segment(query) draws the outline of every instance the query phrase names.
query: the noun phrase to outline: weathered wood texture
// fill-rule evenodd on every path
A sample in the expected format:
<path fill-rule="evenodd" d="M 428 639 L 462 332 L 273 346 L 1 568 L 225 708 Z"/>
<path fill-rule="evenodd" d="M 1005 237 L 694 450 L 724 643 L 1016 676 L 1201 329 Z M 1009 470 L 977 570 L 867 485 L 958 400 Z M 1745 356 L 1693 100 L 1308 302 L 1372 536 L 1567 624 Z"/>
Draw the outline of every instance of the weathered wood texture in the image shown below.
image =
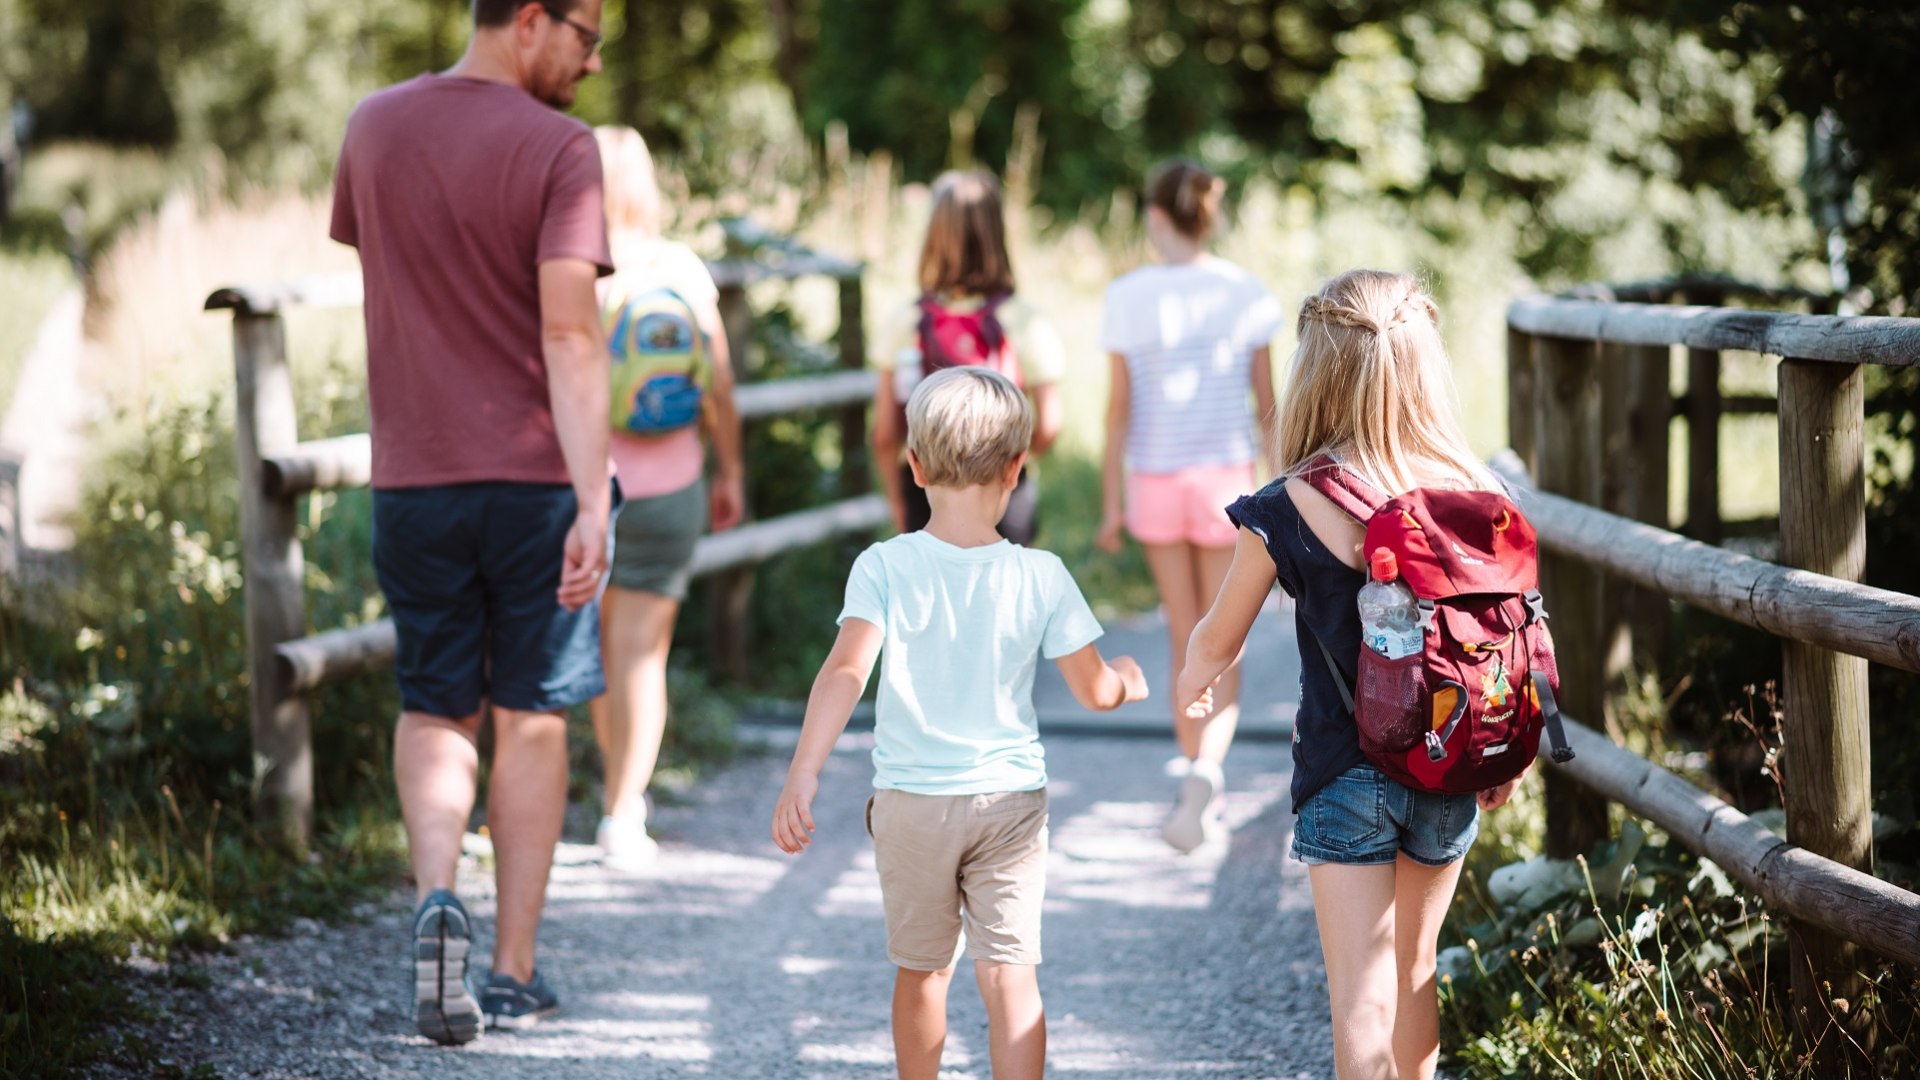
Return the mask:
<path fill-rule="evenodd" d="M 1515 301 L 1508 309 L 1508 327 L 1535 335 L 1642 345 L 1675 345 L 1714 350 L 1742 350 L 1818 361 L 1906 366 L 1920 364 L 1920 320 L 1888 317 L 1805 315 L 1695 306 L 1627 304 L 1531 296 Z"/>
<path fill-rule="evenodd" d="M 303 557 L 293 502 L 266 496 L 261 473 L 261 457 L 289 452 L 298 444 L 295 401 L 286 351 L 284 321 L 279 315 L 236 313 L 233 325 L 236 384 L 235 443 L 243 540 L 245 628 L 249 655 L 249 699 L 253 753 L 256 764 L 256 813 L 296 851 L 304 851 L 309 838 L 313 792 L 309 717 L 306 703 L 282 680 L 274 651 L 279 642 L 304 634 Z"/>
<path fill-rule="evenodd" d="M 863 279 L 857 275 L 840 281 L 839 292 L 838 363 L 843 372 L 837 378 L 867 382 L 866 396 L 856 401 L 850 401 L 839 416 L 841 465 L 838 490 L 842 497 L 853 497 L 872 490 L 873 479 L 868 459 L 867 407 L 874 393 L 873 376 L 867 369 L 867 348 L 865 332 Z"/>
<path fill-rule="evenodd" d="M 1631 489 L 1631 509 L 1627 516 L 1663 529 L 1670 527 L 1672 349 L 1667 346 L 1627 347 L 1627 362 L 1630 368 L 1628 421 L 1634 473 Z M 1626 604 L 1634 661 L 1646 668 L 1656 668 L 1666 653 L 1673 615 L 1668 598 L 1656 590 L 1635 588 Z"/>
<path fill-rule="evenodd" d="M 289 497 L 312 490 L 333 490 L 367 486 L 371 481 L 371 437 L 363 433 L 300 443 L 287 450 L 266 457 L 260 462 L 263 491 L 270 498 Z"/>
<path fill-rule="evenodd" d="M 869 532 L 886 523 L 890 514 L 883 496 L 870 495 L 780 516 L 699 539 L 691 567 L 696 577 L 744 568 L 774 556 L 840 536 Z M 330 681 L 391 666 L 396 642 L 390 619 L 281 642 L 275 650 L 275 666 L 290 692 L 309 690 Z"/>
<path fill-rule="evenodd" d="M 1789 638 L 1783 644 L 1783 768 L 1786 783 L 1787 837 L 1796 845 L 1850 867 L 1866 870 L 1872 866 L 1870 760 L 1866 661 Z M 1844 581 L 1858 581 L 1865 569 L 1864 380 L 1861 368 L 1789 359 L 1779 369 L 1779 422 L 1782 559 L 1790 566 Z M 1806 958 L 1793 964 L 1797 1001 L 1820 1001 L 1831 995 L 1855 1000 L 1862 984 L 1845 934 L 1797 933 L 1794 939 Z"/>
<path fill-rule="evenodd" d="M 1495 458 L 1494 467 L 1520 488 L 1520 504 L 1536 528 L 1543 550 L 1572 557 L 1707 611 L 1780 636 L 1839 651 L 1911 672 L 1920 672 L 1920 598 L 1785 567 L 1715 547 L 1534 489 L 1512 455 Z"/>
<path fill-rule="evenodd" d="M 290 496 L 313 490 L 334 490 L 366 486 L 371 480 L 371 438 L 363 433 L 305 442 L 262 460 L 262 481 L 269 496 Z M 743 422 L 806 411 L 863 409 L 875 393 L 872 376 L 864 372 L 840 372 L 740 385 L 736 391 L 736 404 Z"/>
<path fill-rule="evenodd" d="M 1538 469 L 1536 426 L 1536 366 L 1533 336 L 1509 327 L 1507 339 L 1508 380 L 1508 447 L 1518 456 L 1529 476 L 1534 475 Z"/>
<path fill-rule="evenodd" d="M 1687 352 L 1687 425 L 1688 435 L 1687 534 L 1707 544 L 1718 544 L 1722 538 L 1719 481 L 1719 433 L 1722 403 L 1720 387 L 1721 357 L 1718 351 L 1690 348 Z"/>
<path fill-rule="evenodd" d="M 1601 500 L 1601 431 L 1602 385 L 1598 377 L 1599 349 L 1594 342 L 1541 337 L 1534 342 L 1535 387 L 1534 422 L 1540 482 L 1546 489 L 1586 503 Z M 1541 588 L 1548 601 L 1562 680 L 1562 704 L 1573 714 L 1599 718 L 1605 714 L 1606 662 L 1604 576 L 1580 560 L 1552 553 L 1541 560 Z M 1608 814 L 1604 800 L 1579 785 L 1550 773 L 1547 778 L 1547 848 L 1550 855 L 1564 859 L 1589 852 L 1607 833 Z"/>
<path fill-rule="evenodd" d="M 1909 964 L 1920 964 L 1920 896 L 1789 843 L 1713 796 L 1581 724 L 1569 721 L 1566 728 L 1577 757 L 1562 766 L 1548 762 L 1549 771 L 1570 777 L 1658 825 L 1690 849 L 1720 865 L 1734 879 L 1763 897 L 1774 909 L 1808 925 L 1853 938 L 1882 955 Z"/>
<path fill-rule="evenodd" d="M 227 287 L 214 291 L 205 302 L 204 311 L 233 310 L 237 315 L 248 314 L 261 315 L 279 313 L 294 307 L 317 309 L 356 307 L 363 303 L 364 293 L 362 277 L 356 272 L 312 276 L 287 281 Z"/>

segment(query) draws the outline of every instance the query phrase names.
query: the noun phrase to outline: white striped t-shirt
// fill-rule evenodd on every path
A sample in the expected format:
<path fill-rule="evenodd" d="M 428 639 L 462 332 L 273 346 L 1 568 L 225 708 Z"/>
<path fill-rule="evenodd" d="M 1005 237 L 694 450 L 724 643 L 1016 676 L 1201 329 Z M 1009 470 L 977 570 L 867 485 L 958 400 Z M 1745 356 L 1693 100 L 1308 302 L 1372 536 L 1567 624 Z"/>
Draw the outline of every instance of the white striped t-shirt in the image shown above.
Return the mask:
<path fill-rule="evenodd" d="M 1207 256 L 1192 264 L 1144 266 L 1111 283 L 1106 293 L 1101 348 L 1125 356 L 1131 389 L 1131 406 L 1126 445 L 1128 467 L 1138 473 L 1165 474 L 1200 466 L 1242 464 L 1255 459 L 1255 442 L 1250 401 L 1252 352 L 1268 346 L 1284 318 L 1277 299 L 1255 278 L 1228 260 Z"/>

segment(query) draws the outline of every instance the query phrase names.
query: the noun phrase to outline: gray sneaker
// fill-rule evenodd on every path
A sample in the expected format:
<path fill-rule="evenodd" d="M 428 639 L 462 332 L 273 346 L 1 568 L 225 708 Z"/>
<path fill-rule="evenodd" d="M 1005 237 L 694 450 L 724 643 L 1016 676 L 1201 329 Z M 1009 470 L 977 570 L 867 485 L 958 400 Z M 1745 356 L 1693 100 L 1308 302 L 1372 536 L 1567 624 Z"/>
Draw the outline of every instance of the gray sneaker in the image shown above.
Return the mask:
<path fill-rule="evenodd" d="M 414 922 L 415 1004 L 416 1025 L 421 1034 L 441 1044 L 456 1045 L 468 1042 L 479 1036 L 481 1016 L 479 1005 L 466 984 L 467 960 L 471 944 L 471 928 L 466 910 L 450 890 L 436 889 L 423 900 Z"/>
<path fill-rule="evenodd" d="M 535 969 L 530 980 L 523 983 L 503 973 L 491 972 L 481 988 L 481 1008 L 486 1015 L 490 1028 L 516 1030 L 530 1027 L 558 1007 L 558 996 L 548 987 L 539 971 Z"/>

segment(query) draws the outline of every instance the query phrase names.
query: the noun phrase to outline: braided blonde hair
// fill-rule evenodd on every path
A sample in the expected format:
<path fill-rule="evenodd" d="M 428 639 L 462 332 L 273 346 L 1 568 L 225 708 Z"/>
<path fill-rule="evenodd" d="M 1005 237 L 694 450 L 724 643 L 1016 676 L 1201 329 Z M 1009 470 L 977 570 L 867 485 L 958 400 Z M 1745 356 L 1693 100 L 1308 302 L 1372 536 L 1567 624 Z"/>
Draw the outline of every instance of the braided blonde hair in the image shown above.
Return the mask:
<path fill-rule="evenodd" d="M 1391 495 L 1434 484 L 1437 476 L 1465 488 L 1499 490 L 1498 481 L 1473 454 L 1453 407 L 1454 391 L 1434 301 L 1411 275 L 1363 269 L 1340 274 L 1303 302 L 1297 322 L 1298 342 L 1276 424 L 1283 475 L 1294 476 L 1313 458 L 1330 453 L 1382 491 Z"/>

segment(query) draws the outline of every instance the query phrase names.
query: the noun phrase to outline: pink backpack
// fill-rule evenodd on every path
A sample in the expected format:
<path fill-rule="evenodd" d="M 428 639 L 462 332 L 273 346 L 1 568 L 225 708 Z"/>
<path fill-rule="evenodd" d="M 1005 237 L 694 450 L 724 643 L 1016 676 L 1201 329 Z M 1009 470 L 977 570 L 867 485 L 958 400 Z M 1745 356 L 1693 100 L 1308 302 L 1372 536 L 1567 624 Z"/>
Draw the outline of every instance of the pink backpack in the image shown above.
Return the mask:
<path fill-rule="evenodd" d="M 996 313 L 1012 294 L 1002 293 L 988 298 L 976 310 L 955 311 L 942 305 L 933 294 L 923 295 L 919 301 L 921 316 L 919 328 L 921 374 L 923 378 L 947 367 L 964 366 L 987 366 L 1010 378 L 1019 386 L 1021 381 L 1017 358 Z"/>
<path fill-rule="evenodd" d="M 1495 787 L 1521 774 L 1536 756 L 1543 727 L 1548 734 L 1555 762 L 1571 760 L 1556 700 L 1559 678 L 1538 583 L 1537 543 L 1533 528 L 1509 498 L 1494 492 L 1419 488 L 1390 499 L 1327 455 L 1308 463 L 1301 477 L 1366 529 L 1363 566 L 1383 546 L 1395 556 L 1401 580 L 1417 598 L 1424 647 L 1408 656 L 1393 660 L 1362 646 L 1358 663 L 1357 692 L 1350 688 L 1330 652 L 1319 646 L 1358 728 L 1362 752 L 1385 773 L 1412 789 L 1458 795 Z"/>

